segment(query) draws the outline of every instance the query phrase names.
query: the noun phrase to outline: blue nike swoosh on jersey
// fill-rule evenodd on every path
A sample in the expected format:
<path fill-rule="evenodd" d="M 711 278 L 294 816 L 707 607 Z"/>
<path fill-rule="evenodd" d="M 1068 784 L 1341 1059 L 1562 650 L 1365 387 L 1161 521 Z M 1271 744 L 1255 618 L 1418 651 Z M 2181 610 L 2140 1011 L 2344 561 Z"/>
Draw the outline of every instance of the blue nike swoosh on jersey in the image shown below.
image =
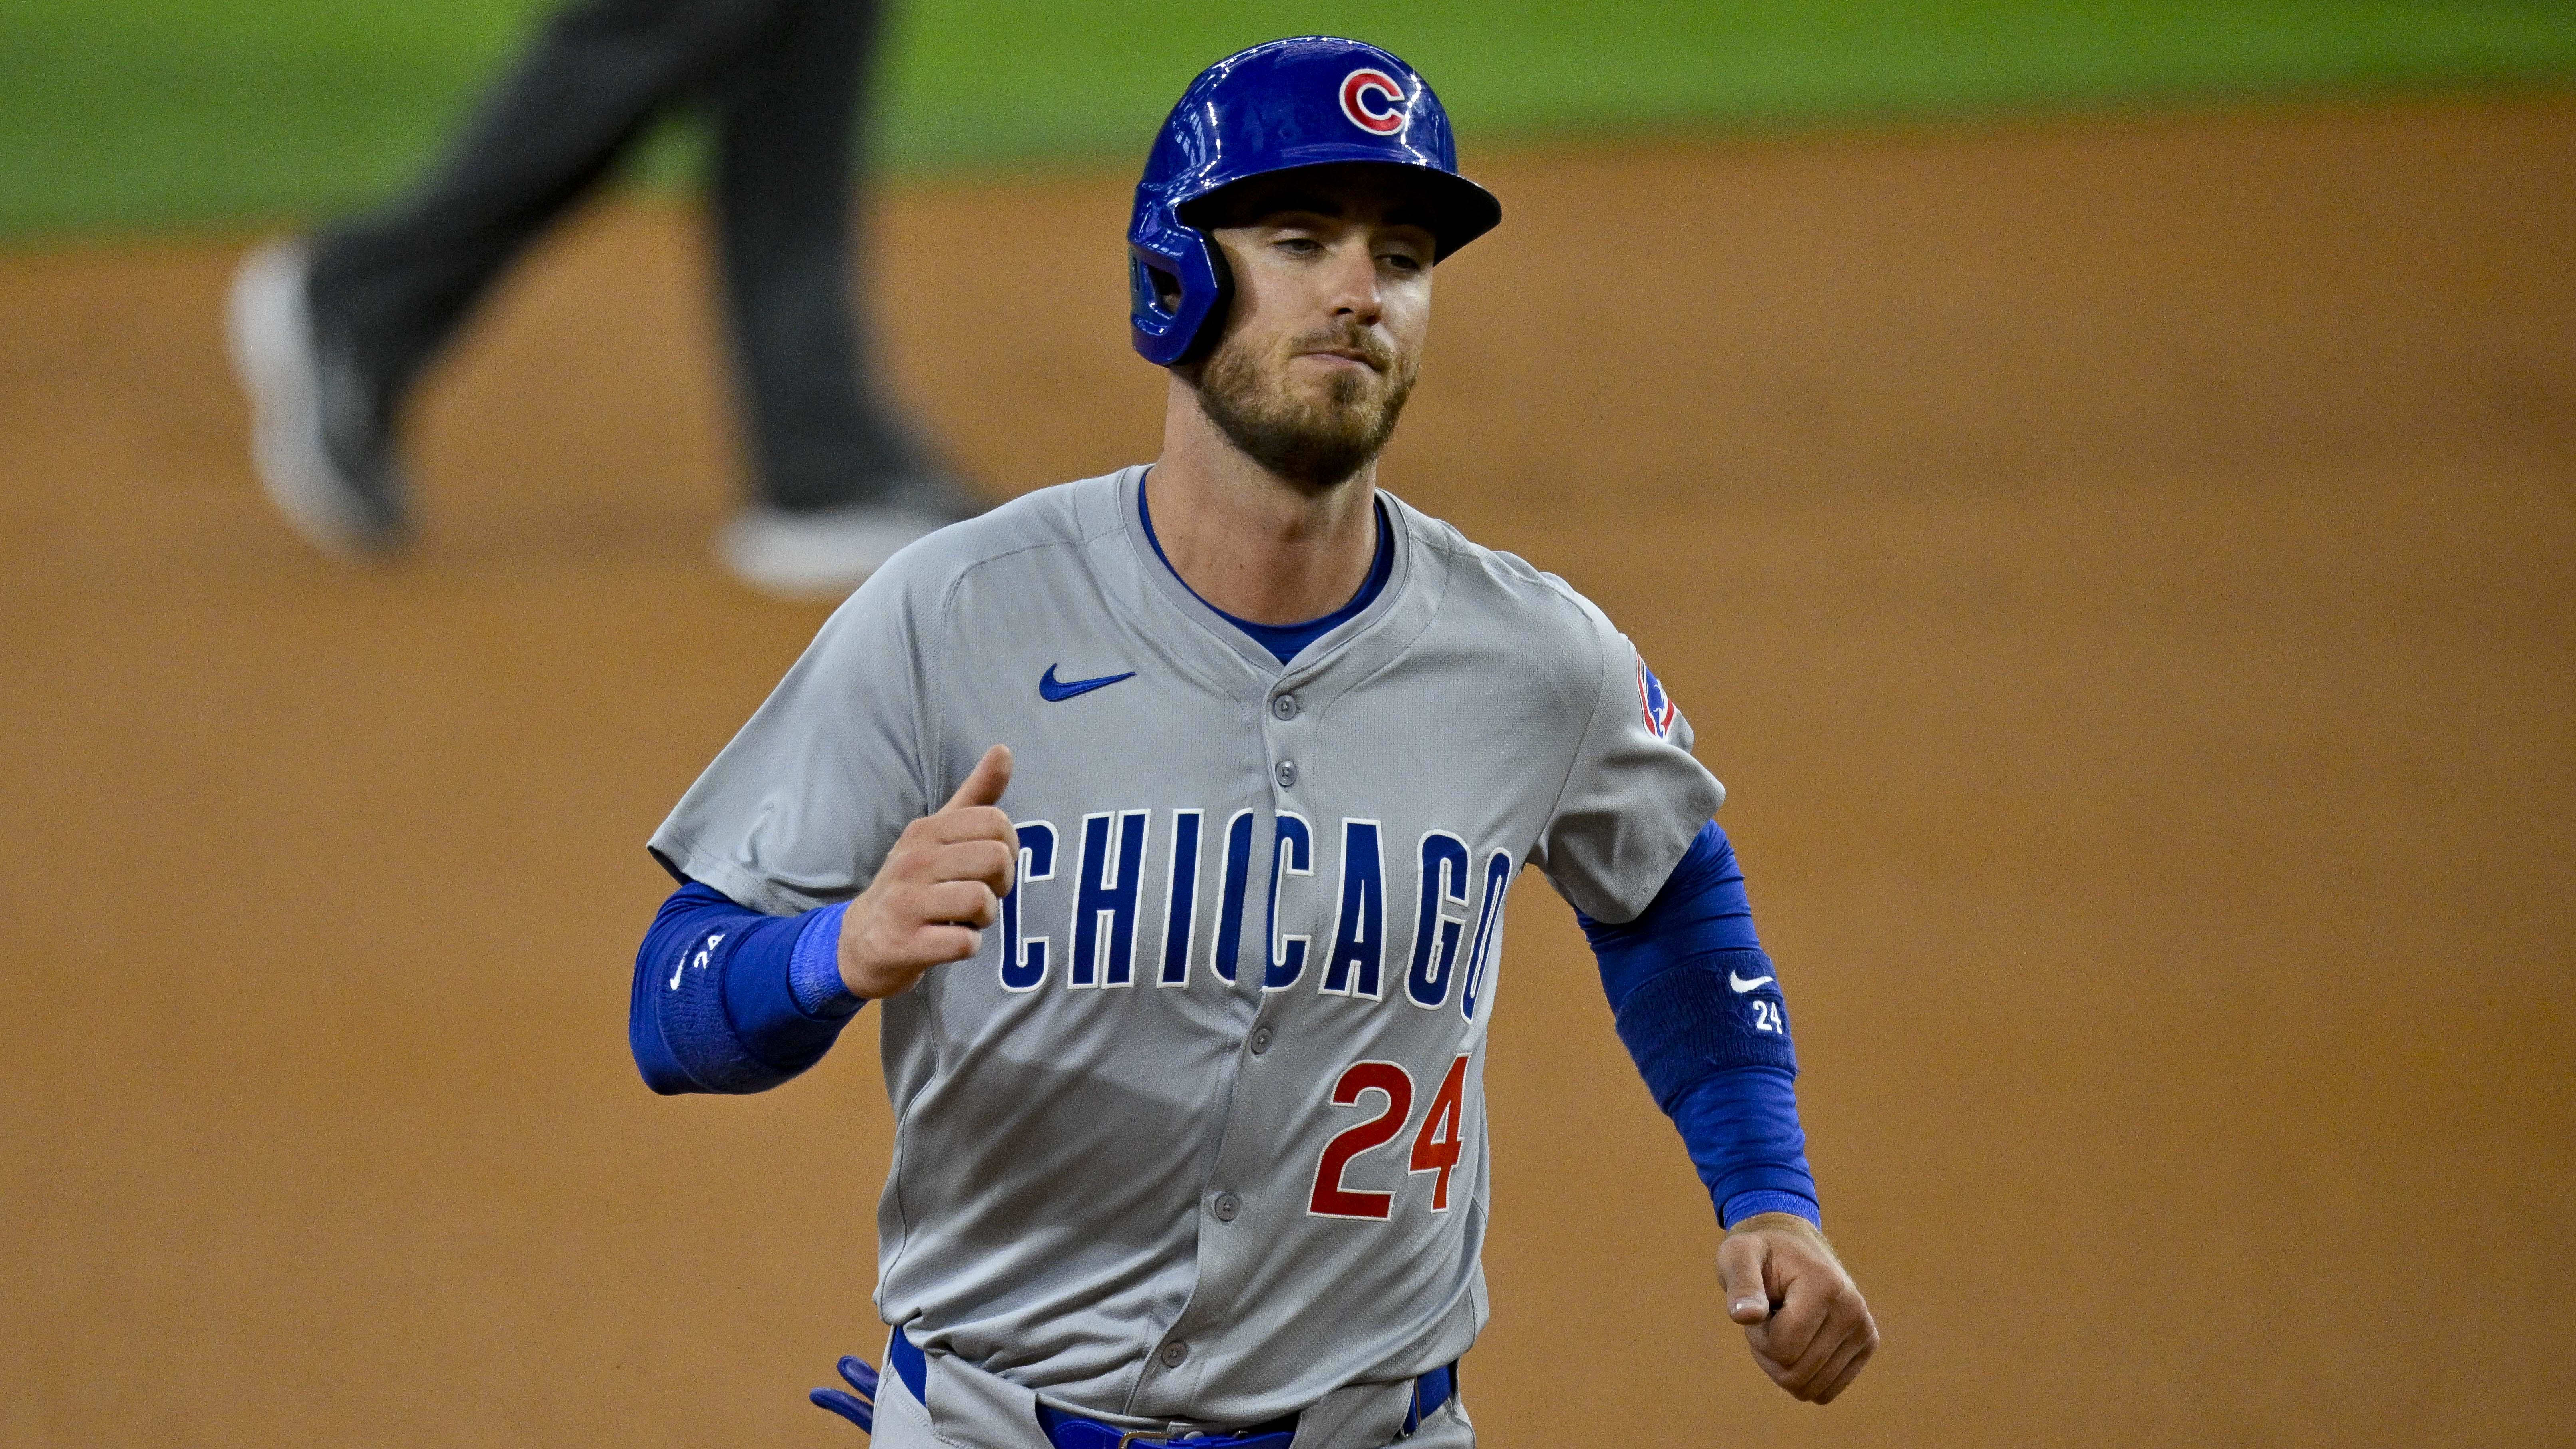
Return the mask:
<path fill-rule="evenodd" d="M 1066 682 L 1057 681 L 1054 665 L 1050 665 L 1039 683 L 1039 692 L 1044 699 L 1051 702 L 1060 702 L 1116 683 L 1135 676 L 1134 670 L 1125 673 Z"/>

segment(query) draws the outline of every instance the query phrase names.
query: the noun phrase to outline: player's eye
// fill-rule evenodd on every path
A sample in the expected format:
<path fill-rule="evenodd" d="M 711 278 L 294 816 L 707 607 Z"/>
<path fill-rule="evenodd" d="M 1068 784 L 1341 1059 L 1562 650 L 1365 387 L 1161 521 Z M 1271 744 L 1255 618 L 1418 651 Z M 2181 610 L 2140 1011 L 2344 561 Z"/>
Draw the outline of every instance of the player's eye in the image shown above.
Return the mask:
<path fill-rule="evenodd" d="M 1410 276 L 1422 270 L 1423 264 L 1420 259 L 1412 254 L 1404 252 L 1391 252 L 1383 255 L 1381 259 L 1389 268 L 1401 274 Z"/>
<path fill-rule="evenodd" d="M 1282 238 L 1277 245 L 1294 255 L 1306 256 L 1322 252 L 1321 244 L 1312 238 L 1296 236 Z"/>

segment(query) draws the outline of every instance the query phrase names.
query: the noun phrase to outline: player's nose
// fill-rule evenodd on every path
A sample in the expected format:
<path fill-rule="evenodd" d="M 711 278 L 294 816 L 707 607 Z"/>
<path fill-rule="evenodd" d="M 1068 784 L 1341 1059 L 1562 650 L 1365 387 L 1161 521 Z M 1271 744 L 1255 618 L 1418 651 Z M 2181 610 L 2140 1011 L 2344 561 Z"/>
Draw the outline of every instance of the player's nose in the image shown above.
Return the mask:
<path fill-rule="evenodd" d="M 1379 321 L 1383 312 L 1383 296 L 1376 261 L 1371 249 L 1363 244 L 1348 244 L 1334 249 L 1329 268 L 1331 301 L 1335 318 L 1369 326 Z"/>

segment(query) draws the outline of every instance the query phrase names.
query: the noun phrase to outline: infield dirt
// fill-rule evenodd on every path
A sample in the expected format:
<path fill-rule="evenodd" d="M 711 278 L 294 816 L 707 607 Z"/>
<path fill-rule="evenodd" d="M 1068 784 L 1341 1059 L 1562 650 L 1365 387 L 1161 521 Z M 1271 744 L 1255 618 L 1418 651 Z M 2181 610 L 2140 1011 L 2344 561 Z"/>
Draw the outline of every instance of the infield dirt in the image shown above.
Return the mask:
<path fill-rule="evenodd" d="M 2055 123 L 1523 155 L 1482 165 L 1508 221 L 1442 276 L 1433 356 L 1384 480 L 1407 498 L 1570 579 L 1630 630 L 1698 728 L 1789 994 L 1828 1223 L 1883 1322 L 1881 1360 L 1830 1410 L 1793 1405 L 1760 1378 L 1719 1310 L 1709 1205 L 1621 1052 L 1569 913 L 1526 879 L 1493 1029 L 1494 1324 L 1464 1367 L 1465 1396 L 1490 1446 L 2576 1443 L 2576 1167 L 2576 842 L 2576 102 L 2535 100 Z M 408 563 L 352 572 L 304 553 L 255 497 L 216 317 L 238 241 L 0 254 L 0 466 L 10 1042 L 0 1080 L 0 1441 L 20 1445 L 854 1443 L 801 1399 L 843 1351 L 875 1355 L 872 1212 L 889 1142 L 870 1014 L 810 1077 L 761 1099 L 654 1099 L 636 1081 L 622 1032 L 633 943 L 666 886 L 641 840 L 822 617 L 748 598 L 707 562 L 735 467 L 694 219 L 625 203 L 591 214 L 534 262 L 424 397 L 415 438 L 426 538 Z M 1124 183 L 1104 178 L 899 191 L 880 213 L 872 285 L 903 391 L 995 498 L 1147 457 L 1163 394 L 1122 336 Z"/>

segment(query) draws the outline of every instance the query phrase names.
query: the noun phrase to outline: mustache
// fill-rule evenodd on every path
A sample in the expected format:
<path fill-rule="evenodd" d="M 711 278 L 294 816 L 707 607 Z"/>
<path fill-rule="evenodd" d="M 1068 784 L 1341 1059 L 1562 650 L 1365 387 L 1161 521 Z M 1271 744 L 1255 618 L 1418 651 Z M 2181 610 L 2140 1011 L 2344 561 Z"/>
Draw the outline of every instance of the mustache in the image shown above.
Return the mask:
<path fill-rule="evenodd" d="M 1355 323 L 1347 326 L 1322 328 L 1303 333 L 1294 338 L 1289 349 L 1291 356 L 1320 351 L 1346 351 L 1354 353 L 1374 369 L 1382 373 L 1393 371 L 1396 360 L 1395 350 L 1383 339 Z"/>

